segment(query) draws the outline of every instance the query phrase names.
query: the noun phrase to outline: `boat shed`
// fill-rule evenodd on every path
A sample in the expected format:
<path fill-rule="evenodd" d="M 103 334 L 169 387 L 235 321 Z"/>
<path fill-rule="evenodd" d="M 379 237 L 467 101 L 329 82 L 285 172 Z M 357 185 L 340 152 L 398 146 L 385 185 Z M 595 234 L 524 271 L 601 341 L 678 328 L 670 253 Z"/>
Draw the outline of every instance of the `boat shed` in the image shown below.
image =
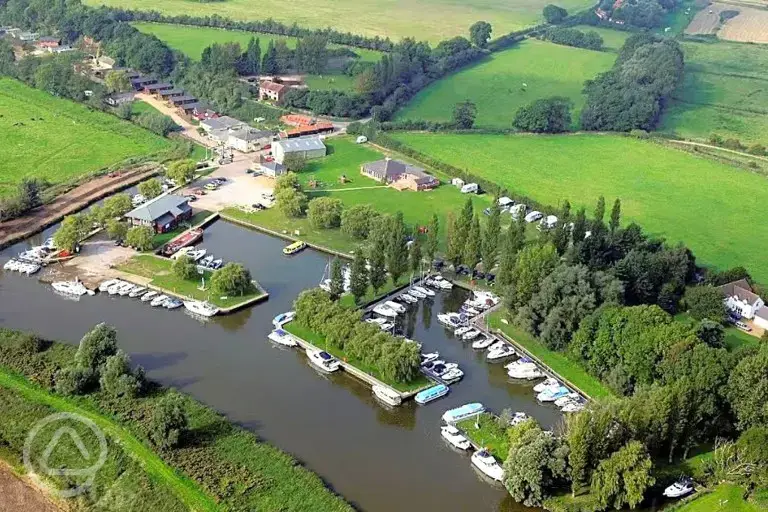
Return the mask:
<path fill-rule="evenodd" d="M 149 226 L 153 228 L 156 233 L 164 233 L 173 230 L 183 221 L 188 220 L 192 217 L 192 208 L 189 206 L 187 198 L 175 195 L 169 194 L 158 197 L 127 213 L 125 217 L 130 221 L 133 226 Z"/>

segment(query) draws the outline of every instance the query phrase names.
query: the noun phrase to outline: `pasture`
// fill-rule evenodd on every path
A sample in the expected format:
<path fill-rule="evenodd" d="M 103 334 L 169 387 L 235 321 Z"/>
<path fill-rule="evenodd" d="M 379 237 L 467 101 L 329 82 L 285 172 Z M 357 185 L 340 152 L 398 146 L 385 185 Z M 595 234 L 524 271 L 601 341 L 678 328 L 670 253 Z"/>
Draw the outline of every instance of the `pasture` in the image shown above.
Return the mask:
<path fill-rule="evenodd" d="M 339 31 L 398 40 L 408 36 L 435 44 L 442 40 L 459 35 L 466 35 L 470 25 L 479 20 L 486 20 L 494 26 L 495 37 L 542 22 L 541 11 L 549 0 L 467 0 L 460 2 L 453 0 L 424 0 L 414 1 L 392 0 L 295 0 L 291 2 L 283 2 L 276 0 L 228 0 L 213 2 L 193 2 L 186 0 L 84 0 L 85 5 L 105 5 L 127 9 L 161 12 L 168 15 L 208 16 L 217 15 L 238 20 L 262 20 L 268 18 L 290 25 L 294 23 L 311 28 L 324 28 L 331 27 Z M 564 0 L 557 3 L 571 12 L 590 7 L 592 3 L 585 0 Z"/>
<path fill-rule="evenodd" d="M 627 38 L 631 36 L 632 32 L 623 31 L 599 26 L 585 25 L 578 25 L 571 28 L 573 28 L 585 32 L 593 31 L 598 33 L 603 38 L 604 44 L 604 48 L 609 51 L 618 51 L 623 45 Z"/>
<path fill-rule="evenodd" d="M 104 113 L 90 110 L 84 106 L 68 100 L 57 98 L 11 79 L 0 79 L 0 177 L 0 197 L 13 191 L 23 177 L 40 179 L 55 184 L 98 171 L 128 158 L 155 153 L 171 146 L 168 141 L 130 123 Z"/>
<path fill-rule="evenodd" d="M 747 143 L 768 143 L 768 61 L 768 47 L 726 42 L 684 42 L 682 46 L 685 54 L 685 73 L 683 82 L 673 94 L 673 100 L 662 118 L 661 129 L 689 138 L 708 138 L 713 132 L 725 137 L 737 138 Z"/>
<path fill-rule="evenodd" d="M 396 119 L 423 119 L 433 121 L 451 121 L 454 104 L 468 99 L 474 102 L 478 109 L 476 127 L 509 128 L 516 112 L 520 107 L 537 99 L 555 96 L 565 96 L 573 102 L 572 116 L 575 125 L 585 101 L 583 90 L 585 80 L 594 78 L 598 74 L 611 68 L 616 57 L 614 53 L 593 51 L 529 39 L 512 48 L 493 54 L 484 60 L 436 82 L 421 91 L 396 115 Z"/>
<path fill-rule="evenodd" d="M 575 206 L 584 206 L 591 210 L 598 196 L 603 195 L 610 205 L 617 196 L 622 200 L 623 222 L 637 221 L 648 233 L 664 237 L 671 243 L 683 242 L 694 251 L 698 262 L 720 268 L 744 265 L 759 282 L 768 282 L 768 228 L 763 223 L 746 220 L 745 212 L 760 211 L 768 200 L 768 182 L 764 177 L 658 144 L 620 136 L 582 134 L 558 136 L 451 135 L 447 134 L 401 133 L 393 136 L 420 151 L 476 174 L 546 204 L 556 205 L 566 198 Z"/>

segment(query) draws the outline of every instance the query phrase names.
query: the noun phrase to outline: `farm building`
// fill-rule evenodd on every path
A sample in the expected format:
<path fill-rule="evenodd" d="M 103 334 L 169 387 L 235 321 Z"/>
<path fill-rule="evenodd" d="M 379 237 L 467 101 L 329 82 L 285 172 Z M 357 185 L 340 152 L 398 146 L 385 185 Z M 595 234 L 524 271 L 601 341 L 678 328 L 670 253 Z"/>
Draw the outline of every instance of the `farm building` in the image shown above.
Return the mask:
<path fill-rule="evenodd" d="M 237 119 L 227 116 L 219 116 L 221 117 L 211 118 L 200 122 L 200 125 L 208 134 L 214 130 L 230 129 L 245 124 Z"/>
<path fill-rule="evenodd" d="M 307 159 L 325 157 L 327 149 L 320 137 L 310 136 L 278 141 L 273 144 L 273 153 L 276 161 L 281 164 L 284 164 L 285 158 L 289 155 L 297 155 Z"/>
<path fill-rule="evenodd" d="M 164 100 L 168 100 L 175 97 L 184 96 L 185 94 L 184 90 L 179 88 L 172 88 L 170 89 L 163 90 L 159 92 L 159 96 Z"/>
<path fill-rule="evenodd" d="M 266 177 L 276 178 L 284 174 L 288 171 L 285 166 L 274 161 L 268 162 L 269 161 L 264 161 L 259 164 L 259 169 L 263 175 L 268 176 Z"/>
<path fill-rule="evenodd" d="M 57 37 L 47 36 L 43 36 L 38 39 L 35 44 L 38 48 L 58 48 L 61 43 L 61 39 Z"/>
<path fill-rule="evenodd" d="M 156 233 L 163 233 L 175 229 L 179 223 L 188 220 L 192 217 L 192 209 L 188 203 L 188 199 L 177 195 L 163 195 L 127 213 L 125 216 L 130 221 L 133 226 L 149 226 L 153 228 Z"/>
<path fill-rule="evenodd" d="M 196 97 L 184 94 L 186 95 L 177 96 L 169 98 L 169 102 L 174 105 L 172 106 L 178 107 L 183 105 L 197 103 L 198 101 Z"/>
<path fill-rule="evenodd" d="M 276 102 L 281 101 L 288 88 L 286 85 L 269 81 L 264 81 L 259 86 L 259 99 L 268 99 Z"/>
<path fill-rule="evenodd" d="M 169 83 L 153 83 L 145 85 L 144 90 L 145 93 L 159 95 L 162 91 L 167 90 L 174 89 L 173 84 Z"/>
<path fill-rule="evenodd" d="M 139 76 L 130 80 L 132 88 L 137 91 L 142 91 L 147 85 L 155 84 L 159 81 L 155 78 L 143 76 Z"/>
<path fill-rule="evenodd" d="M 406 189 L 416 191 L 432 189 L 439 185 L 439 180 L 425 172 L 424 169 L 401 162 L 401 161 L 385 158 L 385 159 L 361 165 L 361 173 L 366 176 L 380 182 L 385 183 L 395 188 L 402 190 Z"/>
<path fill-rule="evenodd" d="M 295 138 L 304 136 L 324 134 L 333 132 L 334 128 L 332 123 L 326 122 L 319 122 L 314 124 L 298 126 L 298 127 L 287 130 L 281 132 L 281 138 Z"/>
<path fill-rule="evenodd" d="M 273 133 L 270 131 L 259 130 L 244 126 L 243 127 L 235 128 L 228 131 L 226 142 L 228 146 L 243 152 L 249 152 L 258 150 L 272 142 Z"/>
<path fill-rule="evenodd" d="M 742 317 L 750 320 L 754 318 L 757 311 L 765 306 L 763 299 L 755 293 L 753 289 L 746 279 L 742 279 L 720 286 L 720 289 L 723 294 L 726 307 L 729 311 L 736 313 Z"/>

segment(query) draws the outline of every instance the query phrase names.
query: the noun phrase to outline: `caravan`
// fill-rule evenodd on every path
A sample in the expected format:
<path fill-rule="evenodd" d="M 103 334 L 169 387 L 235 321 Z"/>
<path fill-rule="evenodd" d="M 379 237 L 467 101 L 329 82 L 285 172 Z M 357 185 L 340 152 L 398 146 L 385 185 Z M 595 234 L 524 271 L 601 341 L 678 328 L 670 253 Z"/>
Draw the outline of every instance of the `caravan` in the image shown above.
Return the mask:
<path fill-rule="evenodd" d="M 463 185 L 459 191 L 463 194 L 472 193 L 476 193 L 475 194 L 479 192 L 479 187 L 477 183 L 470 183 Z"/>

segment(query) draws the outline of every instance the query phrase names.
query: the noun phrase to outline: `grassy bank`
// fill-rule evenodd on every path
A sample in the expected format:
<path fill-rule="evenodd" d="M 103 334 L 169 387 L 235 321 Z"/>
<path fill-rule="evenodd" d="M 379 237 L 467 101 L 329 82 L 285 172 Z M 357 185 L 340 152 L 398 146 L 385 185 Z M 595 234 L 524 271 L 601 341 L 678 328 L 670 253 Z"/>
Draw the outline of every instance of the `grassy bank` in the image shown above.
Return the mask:
<path fill-rule="evenodd" d="M 424 119 L 432 121 L 450 121 L 454 105 L 467 99 L 473 101 L 477 106 L 476 126 L 483 127 L 511 129 L 512 121 L 518 109 L 538 99 L 556 96 L 566 97 L 573 102 L 572 115 L 575 127 L 578 123 L 579 115 L 585 101 L 583 90 L 585 80 L 593 79 L 600 73 L 610 69 L 616 58 L 615 53 L 594 51 L 530 39 L 506 50 L 492 54 L 486 59 L 436 82 L 418 93 L 397 115 L 397 119 Z"/>
<path fill-rule="evenodd" d="M 509 440 L 506 429 L 499 426 L 497 420 L 497 416 L 486 412 L 475 418 L 469 418 L 458 423 L 456 426 L 462 429 L 472 442 L 479 446 L 484 447 L 493 455 L 497 458 L 502 461 L 506 460 L 509 452 Z"/>
<path fill-rule="evenodd" d="M 83 397 L 63 397 L 52 393 L 48 387 L 57 369 L 72 362 L 76 347 L 66 344 L 54 343 L 41 353 L 31 354 L 14 348 L 18 333 L 0 329 L 0 403 L 3 413 L 0 417 L 0 433 L 17 457 L 11 464 L 18 465 L 18 457 L 30 426 L 52 411 L 76 412 L 94 421 L 107 435 L 114 463 L 105 464 L 103 476 L 97 474 L 97 510 L 160 510 L 172 512 L 179 510 L 223 510 L 352 511 L 351 507 L 327 489 L 318 477 L 304 468 L 288 454 L 258 440 L 254 435 L 232 424 L 224 417 L 187 396 L 182 395 L 182 405 L 188 416 L 190 432 L 180 448 L 155 454 L 148 440 L 148 429 L 151 416 L 158 403 L 170 390 L 156 386 L 144 397 L 117 399 L 97 391 Z M 14 373 L 26 374 L 32 382 Z M 78 451 L 73 445 L 69 452 Z"/>
<path fill-rule="evenodd" d="M 504 315 L 501 311 L 490 314 L 489 323 L 492 328 L 499 329 L 523 347 L 549 367 L 560 376 L 594 399 L 610 396 L 614 393 L 596 378 L 590 375 L 586 371 L 579 363 L 568 358 L 565 354 L 548 349 L 544 344 L 511 323 L 505 324 L 501 321 Z"/>
<path fill-rule="evenodd" d="M 676 512 L 758 512 L 766 510 L 765 506 L 759 506 L 754 503 L 746 501 L 743 497 L 745 490 L 744 488 L 733 484 L 721 484 L 714 488 L 712 492 L 707 493 L 700 496 L 675 509 Z"/>
<path fill-rule="evenodd" d="M 759 211 L 768 201 L 768 183 L 762 176 L 656 143 L 612 135 L 588 134 L 557 136 L 517 136 L 398 133 L 394 137 L 417 150 L 471 172 L 545 204 L 557 205 L 567 198 L 574 209 L 584 205 L 590 213 L 598 197 L 602 194 L 610 205 L 615 198 L 620 198 L 623 223 L 636 222 L 648 233 L 666 238 L 672 244 L 683 242 L 693 251 L 700 263 L 721 268 L 744 265 L 758 282 L 768 281 L 768 227 L 760 223 L 743 224 L 744 211 Z"/>
<path fill-rule="evenodd" d="M 0 197 L 13 191 L 22 178 L 30 177 L 56 184 L 94 173 L 128 158 L 158 153 L 172 147 L 170 141 L 109 114 L 92 110 L 81 104 L 52 96 L 46 92 L 31 88 L 18 81 L 1 77 L 0 82 L 0 150 Z"/>
<path fill-rule="evenodd" d="M 328 352 L 338 359 L 347 363 L 401 392 L 411 392 L 423 388 L 432 384 L 431 381 L 421 374 L 414 380 L 408 383 L 395 382 L 385 378 L 376 369 L 365 364 L 361 361 L 355 358 L 348 356 L 343 350 L 331 345 L 327 344 L 324 337 L 315 333 L 295 321 L 286 325 L 284 329 L 294 335 Z"/>
<path fill-rule="evenodd" d="M 205 272 L 201 279 L 185 280 L 178 277 L 172 272 L 172 265 L 173 261 L 152 255 L 137 255 L 126 262 L 117 266 L 118 270 L 131 274 L 150 279 L 150 285 L 172 293 L 195 299 L 208 301 L 221 308 L 230 308 L 259 297 L 265 293 L 254 284 L 253 289 L 248 293 L 234 297 L 213 296 L 210 287 L 210 279 L 213 273 L 209 271 Z M 206 290 L 199 290 L 203 277 L 206 282 Z"/>

